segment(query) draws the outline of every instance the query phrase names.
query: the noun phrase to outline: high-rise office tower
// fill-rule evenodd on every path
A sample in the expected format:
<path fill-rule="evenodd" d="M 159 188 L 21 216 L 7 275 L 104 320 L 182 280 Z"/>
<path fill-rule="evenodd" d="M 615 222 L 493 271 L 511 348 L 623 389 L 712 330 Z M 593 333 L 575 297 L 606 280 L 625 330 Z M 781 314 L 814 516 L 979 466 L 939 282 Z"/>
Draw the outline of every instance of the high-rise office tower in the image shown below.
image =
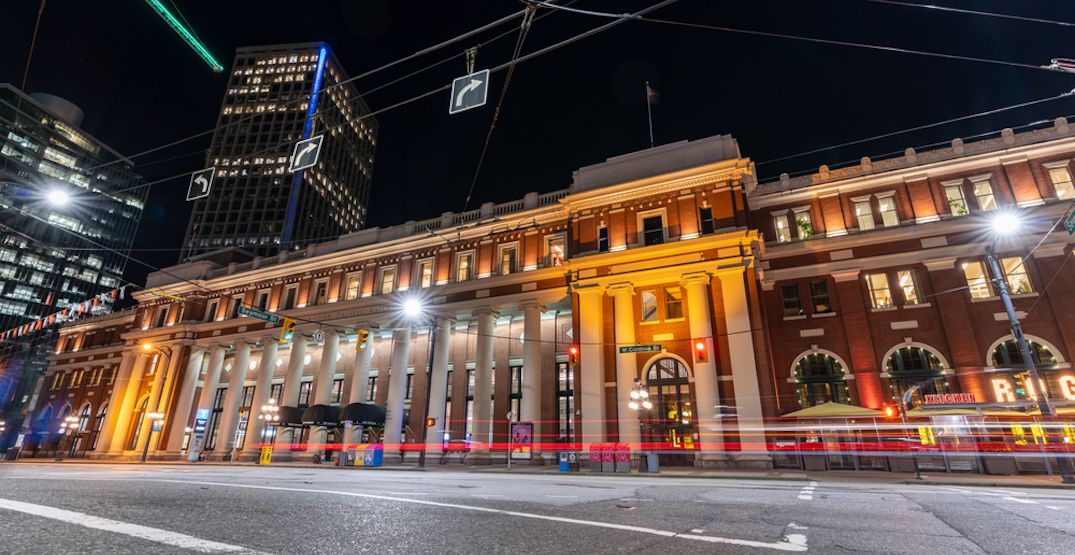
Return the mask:
<path fill-rule="evenodd" d="M 236 247 L 264 257 L 358 230 L 365 224 L 378 126 L 360 95 L 325 43 L 303 43 L 238 48 L 208 156 L 208 165 L 216 167 L 216 176 L 210 196 L 195 201 L 181 260 L 225 248 Z M 325 134 L 317 165 L 289 174 L 287 165 L 297 140 Z"/>
<path fill-rule="evenodd" d="M 71 102 L 50 95 L 38 94 L 28 95 L 9 84 L 0 84 L 0 233 L 0 420 L 7 418 L 9 432 L 17 429 L 18 407 L 26 403 L 39 373 L 47 364 L 47 356 L 55 351 L 53 330 L 62 321 L 109 312 L 120 295 L 111 293 L 119 288 L 147 194 L 143 180 L 131 171 L 132 162 L 80 129 L 83 112 Z M 0 436 L 0 451 L 4 446 L 4 438 Z"/>

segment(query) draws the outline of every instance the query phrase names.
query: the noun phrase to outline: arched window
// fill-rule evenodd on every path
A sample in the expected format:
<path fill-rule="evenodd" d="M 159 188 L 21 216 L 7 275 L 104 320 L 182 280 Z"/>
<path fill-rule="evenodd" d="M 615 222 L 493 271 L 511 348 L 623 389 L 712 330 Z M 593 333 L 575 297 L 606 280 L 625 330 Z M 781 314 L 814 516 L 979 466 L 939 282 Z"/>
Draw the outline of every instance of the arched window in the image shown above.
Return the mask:
<path fill-rule="evenodd" d="M 892 400 L 900 403 L 906 391 L 914 388 L 909 405 L 921 406 L 923 394 L 941 394 L 951 392 L 944 371 L 944 364 L 936 353 L 929 349 L 916 346 L 906 346 L 895 349 L 885 362 Z"/>
<path fill-rule="evenodd" d="M 827 402 L 833 402 L 849 404 L 850 402 L 843 364 L 833 356 L 822 352 L 813 352 L 807 354 L 798 360 L 793 370 L 799 404 L 804 408 Z"/>
<path fill-rule="evenodd" d="M 674 449 L 693 449 L 694 412 L 692 408 L 688 369 L 680 360 L 668 356 L 655 361 L 649 366 L 645 382 L 654 408 L 643 415 L 646 419 L 650 436 L 643 440 L 662 442 Z"/>
<path fill-rule="evenodd" d="M 91 450 L 95 449 L 99 440 L 104 421 L 107 416 L 108 407 L 108 403 L 103 403 L 100 408 L 95 419 L 93 429 L 94 434 L 93 435 L 92 444 L 90 448 Z"/>
<path fill-rule="evenodd" d="M 91 413 L 91 406 L 88 402 L 81 407 L 79 414 L 79 423 L 77 433 L 81 433 L 86 432 L 89 424 L 89 420 Z"/>
<path fill-rule="evenodd" d="M 137 442 L 141 432 L 142 427 L 144 423 L 149 399 L 148 396 L 140 404 L 139 408 L 132 417 L 135 425 L 128 440 L 126 448 L 128 450 L 133 450 L 137 448 Z"/>
<path fill-rule="evenodd" d="M 1016 400 L 1036 398 L 1035 392 L 1041 389 L 1041 383 L 1037 388 L 1033 384 L 1016 340 L 1011 338 L 997 344 L 992 353 L 992 363 L 995 368 L 1013 370 L 1006 378 L 993 378 L 1011 386 L 1000 388 L 1005 392 L 1005 398 L 997 398 L 998 401 L 1009 400 L 1006 395 L 1013 395 Z M 1027 337 L 1029 350 L 1041 381 L 1047 390 L 1050 398 L 1065 398 L 1069 393 L 1062 390 L 1058 370 L 1060 359 L 1051 349 L 1039 341 Z"/>
<path fill-rule="evenodd" d="M 1021 368 L 1026 366 L 1015 339 L 1010 339 L 998 344 L 993 352 L 992 359 L 994 367 L 1003 368 Z M 1054 367 L 1058 364 L 1058 359 L 1047 347 L 1036 341 L 1027 339 L 1033 361 L 1038 369 Z"/>

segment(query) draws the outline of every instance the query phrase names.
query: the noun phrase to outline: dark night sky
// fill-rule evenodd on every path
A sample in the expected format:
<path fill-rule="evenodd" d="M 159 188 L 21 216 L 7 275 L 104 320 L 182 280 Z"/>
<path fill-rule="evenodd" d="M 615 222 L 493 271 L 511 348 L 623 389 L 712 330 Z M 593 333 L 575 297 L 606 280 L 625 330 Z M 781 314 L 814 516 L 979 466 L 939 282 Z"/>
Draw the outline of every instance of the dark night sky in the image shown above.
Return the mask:
<path fill-rule="evenodd" d="M 737 138 L 744 155 L 759 161 L 1055 94 L 1075 88 L 1075 76 L 1012 68 L 634 22 L 629 23 L 518 66 L 471 206 L 567 187 L 573 169 L 648 146 L 642 82 L 650 79 L 662 97 L 653 112 L 657 143 L 729 133 Z M 26 89 L 65 96 L 86 110 L 86 130 L 128 155 L 214 127 L 228 73 L 215 74 L 141 1 L 50 0 L 46 7 Z M 236 46 L 326 40 L 353 76 L 521 9 L 516 0 L 449 2 L 367 0 L 303 2 L 173 0 L 224 67 L 229 68 Z M 713 0 L 683 0 L 655 13 L 655 17 L 1043 64 L 1053 57 L 1075 57 L 1075 29 L 849 0 L 724 2 Z M 461 210 L 496 102 L 461 115 L 447 116 L 447 92 L 379 115 L 381 129 L 368 225 L 387 225 Z M 762 178 L 988 131 L 1075 112 L 1075 97 L 1048 104 L 759 167 Z M 174 264 L 188 218 L 185 177 L 153 186 L 135 247 L 176 249 L 171 251 L 137 251 L 133 255 L 158 266 Z M 0 49 L 0 82 L 20 83 L 38 6 L 37 0 L 19 0 L 5 4 Z M 208 137 L 136 159 L 136 171 L 153 180 L 201 168 Z M 374 110 L 442 85 L 466 71 L 462 56 L 366 97 Z M 949 2 L 945 5 L 1075 22 L 1075 5 L 1057 0 Z M 607 21 L 559 11 L 535 23 L 524 50 L 528 52 Z M 518 25 L 513 24 L 357 82 L 364 91 L 444 58 Z M 516 40 L 513 34 L 478 50 L 478 69 L 506 61 Z M 613 2 L 581 0 L 574 7 L 620 12 L 647 6 L 657 0 Z M 132 262 L 127 277 L 141 283 L 147 270 Z M 491 93 L 498 93 L 505 74 L 495 75 Z"/>

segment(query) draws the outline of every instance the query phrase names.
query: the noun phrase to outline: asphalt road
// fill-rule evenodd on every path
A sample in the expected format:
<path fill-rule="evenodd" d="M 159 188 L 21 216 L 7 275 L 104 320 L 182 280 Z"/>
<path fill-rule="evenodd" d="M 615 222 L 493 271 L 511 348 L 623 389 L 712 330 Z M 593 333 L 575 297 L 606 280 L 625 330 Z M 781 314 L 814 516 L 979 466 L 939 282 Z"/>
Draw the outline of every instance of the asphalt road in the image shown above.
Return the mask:
<path fill-rule="evenodd" d="M 566 475 L 519 475 L 458 471 L 420 472 L 373 470 L 204 466 L 37 464 L 0 464 L 0 553 L 189 553 L 193 552 L 288 553 L 599 553 L 624 552 L 699 553 L 861 552 L 916 553 L 1075 553 L 1075 492 L 1049 489 L 1006 489 L 861 483 Z"/>

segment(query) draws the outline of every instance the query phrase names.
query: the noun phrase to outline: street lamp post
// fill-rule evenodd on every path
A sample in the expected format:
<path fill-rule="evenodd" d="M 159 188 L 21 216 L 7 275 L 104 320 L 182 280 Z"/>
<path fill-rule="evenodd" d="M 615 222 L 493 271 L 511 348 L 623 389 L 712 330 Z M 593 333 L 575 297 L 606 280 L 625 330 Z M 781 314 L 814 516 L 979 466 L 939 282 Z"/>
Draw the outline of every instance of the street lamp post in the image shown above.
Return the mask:
<path fill-rule="evenodd" d="M 900 413 L 905 434 L 909 427 L 906 414 L 909 406 L 911 397 L 916 390 L 929 380 L 927 380 L 914 385 L 906 390 L 901 397 Z M 912 448 L 911 452 L 914 470 L 914 478 L 917 480 L 922 480 L 919 464 L 918 464 L 916 451 Z"/>
<path fill-rule="evenodd" d="M 425 401 L 423 405 L 423 416 L 422 420 L 419 456 L 418 463 L 419 467 L 425 467 L 426 457 L 426 444 L 428 440 L 429 422 L 429 406 L 432 387 L 432 367 L 436 346 L 436 339 L 438 328 L 437 319 L 432 317 L 429 324 L 429 348 L 426 372 L 426 382 Z M 423 303 L 418 298 L 411 298 L 404 303 L 404 312 L 408 318 L 416 318 L 423 315 L 424 309 Z"/>
<path fill-rule="evenodd" d="M 275 429 L 279 421 L 279 407 L 275 398 L 270 398 L 267 404 L 262 406 L 257 419 L 263 421 L 261 432 L 260 431 L 263 448 L 269 435 L 269 430 L 273 430 L 271 434 L 274 440 L 276 434 Z"/>
<path fill-rule="evenodd" d="M 640 378 L 635 378 L 634 382 L 630 395 L 629 408 L 637 412 L 641 410 L 649 411 L 654 406 L 649 399 L 649 394 L 648 390 L 641 382 Z M 648 455 L 643 448 L 645 444 L 644 437 L 644 425 L 640 416 L 639 420 L 640 432 L 640 455 L 642 458 L 639 465 L 640 469 L 646 466 L 647 461 L 644 460 Z"/>
<path fill-rule="evenodd" d="M 74 458 L 75 439 L 74 435 L 78 428 L 80 423 L 80 418 L 77 416 L 71 415 L 64 418 L 62 423 L 60 425 L 60 431 L 66 435 L 69 443 L 68 457 Z"/>
<path fill-rule="evenodd" d="M 997 287 L 1007 315 L 1011 329 L 1021 355 L 1035 387 L 1037 404 L 1043 419 L 1048 420 L 1055 415 L 1046 387 L 1042 387 L 1042 382 L 1017 316 L 1008 288 L 1006 280 L 995 254 L 995 240 L 986 247 L 986 255 L 994 281 Z M 992 226 L 996 235 L 1006 235 L 1017 231 L 1022 226 L 1018 216 L 1009 212 L 1001 212 L 992 219 Z M 1075 484 L 1075 474 L 1072 467 L 1072 462 L 1062 453 L 1058 458 L 1058 466 L 1064 483 Z"/>
<path fill-rule="evenodd" d="M 150 425 L 143 451 L 141 458 L 141 463 L 145 463 L 147 459 L 149 447 L 152 441 L 153 435 L 157 430 L 158 426 L 162 426 L 165 414 L 158 412 L 148 412 L 145 416 L 144 422 L 148 422 Z"/>

